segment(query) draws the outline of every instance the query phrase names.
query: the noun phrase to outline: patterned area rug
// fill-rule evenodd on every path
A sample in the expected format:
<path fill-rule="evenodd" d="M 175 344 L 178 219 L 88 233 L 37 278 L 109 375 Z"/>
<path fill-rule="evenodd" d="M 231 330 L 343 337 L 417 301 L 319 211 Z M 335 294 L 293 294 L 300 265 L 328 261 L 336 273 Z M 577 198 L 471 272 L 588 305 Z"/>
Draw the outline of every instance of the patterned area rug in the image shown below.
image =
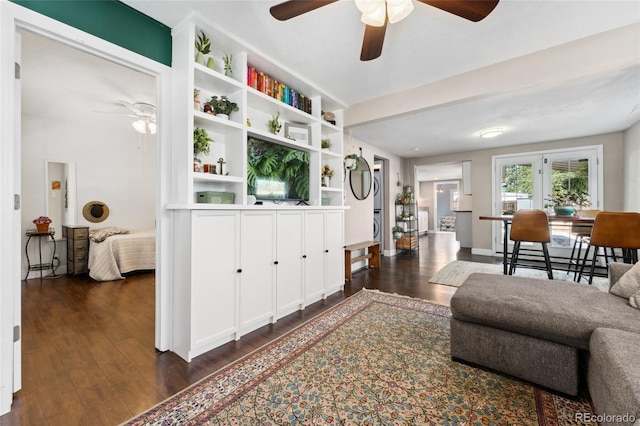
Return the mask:
<path fill-rule="evenodd" d="M 463 261 L 454 261 L 446 265 L 431 278 L 429 282 L 451 286 L 459 287 L 468 277 L 472 273 L 503 274 L 503 264 L 491 264 Z M 547 275 L 546 271 L 542 270 L 523 268 L 516 268 L 515 276 L 535 278 L 547 279 Z M 593 285 L 603 291 L 608 292 L 608 278 L 594 277 L 593 281 Z M 569 276 L 566 271 L 562 271 L 554 270 L 554 279 L 565 281 L 573 280 L 573 273 Z"/>
<path fill-rule="evenodd" d="M 128 425 L 294 425 L 303 424 L 394 425 L 573 425 L 575 413 L 591 413 L 590 405 L 586 400 L 574 401 L 551 394 L 516 380 L 451 361 L 449 354 L 449 308 L 422 300 L 364 290 L 326 312 L 305 323 L 293 331 L 212 375 L 129 422 Z"/>

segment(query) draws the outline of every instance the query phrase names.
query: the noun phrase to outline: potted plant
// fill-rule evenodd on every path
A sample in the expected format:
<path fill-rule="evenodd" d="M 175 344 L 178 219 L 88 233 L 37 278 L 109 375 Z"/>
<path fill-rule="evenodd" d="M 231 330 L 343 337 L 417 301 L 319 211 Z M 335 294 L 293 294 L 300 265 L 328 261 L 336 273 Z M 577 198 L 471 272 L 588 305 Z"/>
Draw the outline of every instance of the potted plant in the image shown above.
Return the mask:
<path fill-rule="evenodd" d="M 321 148 L 323 149 L 327 149 L 331 148 L 332 144 L 331 140 L 329 139 L 321 139 Z"/>
<path fill-rule="evenodd" d="M 334 170 L 330 166 L 326 164 L 322 166 L 321 174 L 322 180 L 322 187 L 326 187 L 330 186 L 330 179 L 333 175 L 334 174 Z"/>
<path fill-rule="evenodd" d="M 352 171 L 357 169 L 357 163 L 358 155 L 356 154 L 347 154 L 349 155 L 345 156 L 344 161 L 345 169 Z"/>
<path fill-rule="evenodd" d="M 206 130 L 195 126 L 194 131 L 193 141 L 194 145 L 194 171 L 199 171 L 199 166 L 201 162 L 198 156 L 203 153 L 206 156 L 210 154 L 210 143 L 215 141 L 211 138 L 210 138 Z"/>
<path fill-rule="evenodd" d="M 413 200 L 413 194 L 412 192 L 408 190 L 404 190 L 397 195 L 397 201 L 403 204 L 410 204 Z"/>
<path fill-rule="evenodd" d="M 52 221 L 49 217 L 43 216 L 39 216 L 39 217 L 33 220 L 33 222 L 36 226 L 38 232 L 42 233 L 44 232 L 48 232 L 49 226 L 49 224 L 53 222 Z"/>
<path fill-rule="evenodd" d="M 273 134 L 277 134 L 280 132 L 282 125 L 279 121 L 279 112 L 275 112 L 277 113 L 273 115 L 271 120 L 267 123 L 269 131 Z"/>
<path fill-rule="evenodd" d="M 544 207 L 547 208 L 552 207 L 556 215 L 565 216 L 570 216 L 576 213 L 576 207 L 587 207 L 591 205 L 586 192 L 580 189 L 570 190 L 560 189 L 555 191 L 545 199 L 547 202 Z"/>
<path fill-rule="evenodd" d="M 210 41 L 202 30 L 200 33 L 197 37 L 195 44 L 196 54 L 195 61 L 201 65 L 205 65 L 205 55 L 209 54 L 211 50 Z"/>
<path fill-rule="evenodd" d="M 220 97 L 216 96 L 212 96 L 210 100 L 206 102 L 204 108 L 204 112 L 212 113 L 221 118 L 226 118 L 228 119 L 231 112 L 239 110 L 237 103 L 231 101 L 227 96 L 224 95 Z"/>
<path fill-rule="evenodd" d="M 397 225 L 392 228 L 393 236 L 394 239 L 400 239 L 403 235 L 404 230 L 403 227 Z"/>
<path fill-rule="evenodd" d="M 233 55 L 226 52 L 224 52 L 223 60 L 224 64 L 224 73 L 225 75 L 230 77 L 232 74 L 232 65 Z"/>

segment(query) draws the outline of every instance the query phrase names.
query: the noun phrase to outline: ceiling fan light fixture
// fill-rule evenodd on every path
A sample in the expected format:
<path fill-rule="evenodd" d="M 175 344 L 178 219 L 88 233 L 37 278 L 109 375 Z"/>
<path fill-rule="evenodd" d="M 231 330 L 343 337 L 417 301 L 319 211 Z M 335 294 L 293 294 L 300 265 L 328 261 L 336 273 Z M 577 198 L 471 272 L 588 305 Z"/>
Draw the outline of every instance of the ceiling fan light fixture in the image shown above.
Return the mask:
<path fill-rule="evenodd" d="M 491 138 L 496 137 L 505 132 L 502 128 L 489 128 L 491 129 L 486 129 L 479 132 L 479 136 L 482 138 Z"/>
<path fill-rule="evenodd" d="M 405 18 L 413 11 L 414 7 L 412 0 L 387 0 L 387 12 L 388 18 L 390 23 L 395 23 L 400 21 Z"/>
<path fill-rule="evenodd" d="M 156 134 L 156 126 L 155 122 L 151 122 L 147 123 L 148 128 L 150 133 L 152 134 Z"/>
<path fill-rule="evenodd" d="M 375 12 L 374 11 L 379 8 L 380 0 L 355 0 L 355 3 L 357 7 L 363 14 Z"/>
<path fill-rule="evenodd" d="M 140 133 L 142 134 L 146 134 L 147 130 L 145 121 L 141 119 L 134 121 L 132 124 L 135 130 Z"/>
<path fill-rule="evenodd" d="M 386 13 L 385 0 L 376 0 L 377 7 L 370 12 L 363 12 L 361 19 L 362 22 L 368 25 L 376 27 L 380 27 L 384 26 L 386 18 Z"/>

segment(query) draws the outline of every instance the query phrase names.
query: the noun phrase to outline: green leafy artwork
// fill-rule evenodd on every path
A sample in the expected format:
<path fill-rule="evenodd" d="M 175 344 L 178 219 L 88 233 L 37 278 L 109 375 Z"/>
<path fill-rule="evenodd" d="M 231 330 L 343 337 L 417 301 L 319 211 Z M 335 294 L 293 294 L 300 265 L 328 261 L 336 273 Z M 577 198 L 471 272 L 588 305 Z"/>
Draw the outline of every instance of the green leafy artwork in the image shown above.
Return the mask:
<path fill-rule="evenodd" d="M 256 179 L 265 179 L 288 183 L 287 199 L 298 200 L 307 200 L 309 195 L 309 153 L 249 137 L 247 147 L 248 161 L 247 182 L 249 195 L 256 195 Z"/>

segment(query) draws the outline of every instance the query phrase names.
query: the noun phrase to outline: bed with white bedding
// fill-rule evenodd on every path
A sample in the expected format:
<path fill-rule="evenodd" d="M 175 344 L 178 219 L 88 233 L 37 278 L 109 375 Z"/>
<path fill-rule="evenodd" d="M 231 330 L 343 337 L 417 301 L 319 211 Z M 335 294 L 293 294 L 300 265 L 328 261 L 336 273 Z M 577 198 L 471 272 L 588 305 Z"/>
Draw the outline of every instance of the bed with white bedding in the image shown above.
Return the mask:
<path fill-rule="evenodd" d="M 134 231 L 130 232 L 119 228 L 100 228 L 90 230 L 90 241 L 88 267 L 90 277 L 98 281 L 107 281 L 124 279 L 123 275 L 130 272 L 155 269 L 155 230 Z"/>

